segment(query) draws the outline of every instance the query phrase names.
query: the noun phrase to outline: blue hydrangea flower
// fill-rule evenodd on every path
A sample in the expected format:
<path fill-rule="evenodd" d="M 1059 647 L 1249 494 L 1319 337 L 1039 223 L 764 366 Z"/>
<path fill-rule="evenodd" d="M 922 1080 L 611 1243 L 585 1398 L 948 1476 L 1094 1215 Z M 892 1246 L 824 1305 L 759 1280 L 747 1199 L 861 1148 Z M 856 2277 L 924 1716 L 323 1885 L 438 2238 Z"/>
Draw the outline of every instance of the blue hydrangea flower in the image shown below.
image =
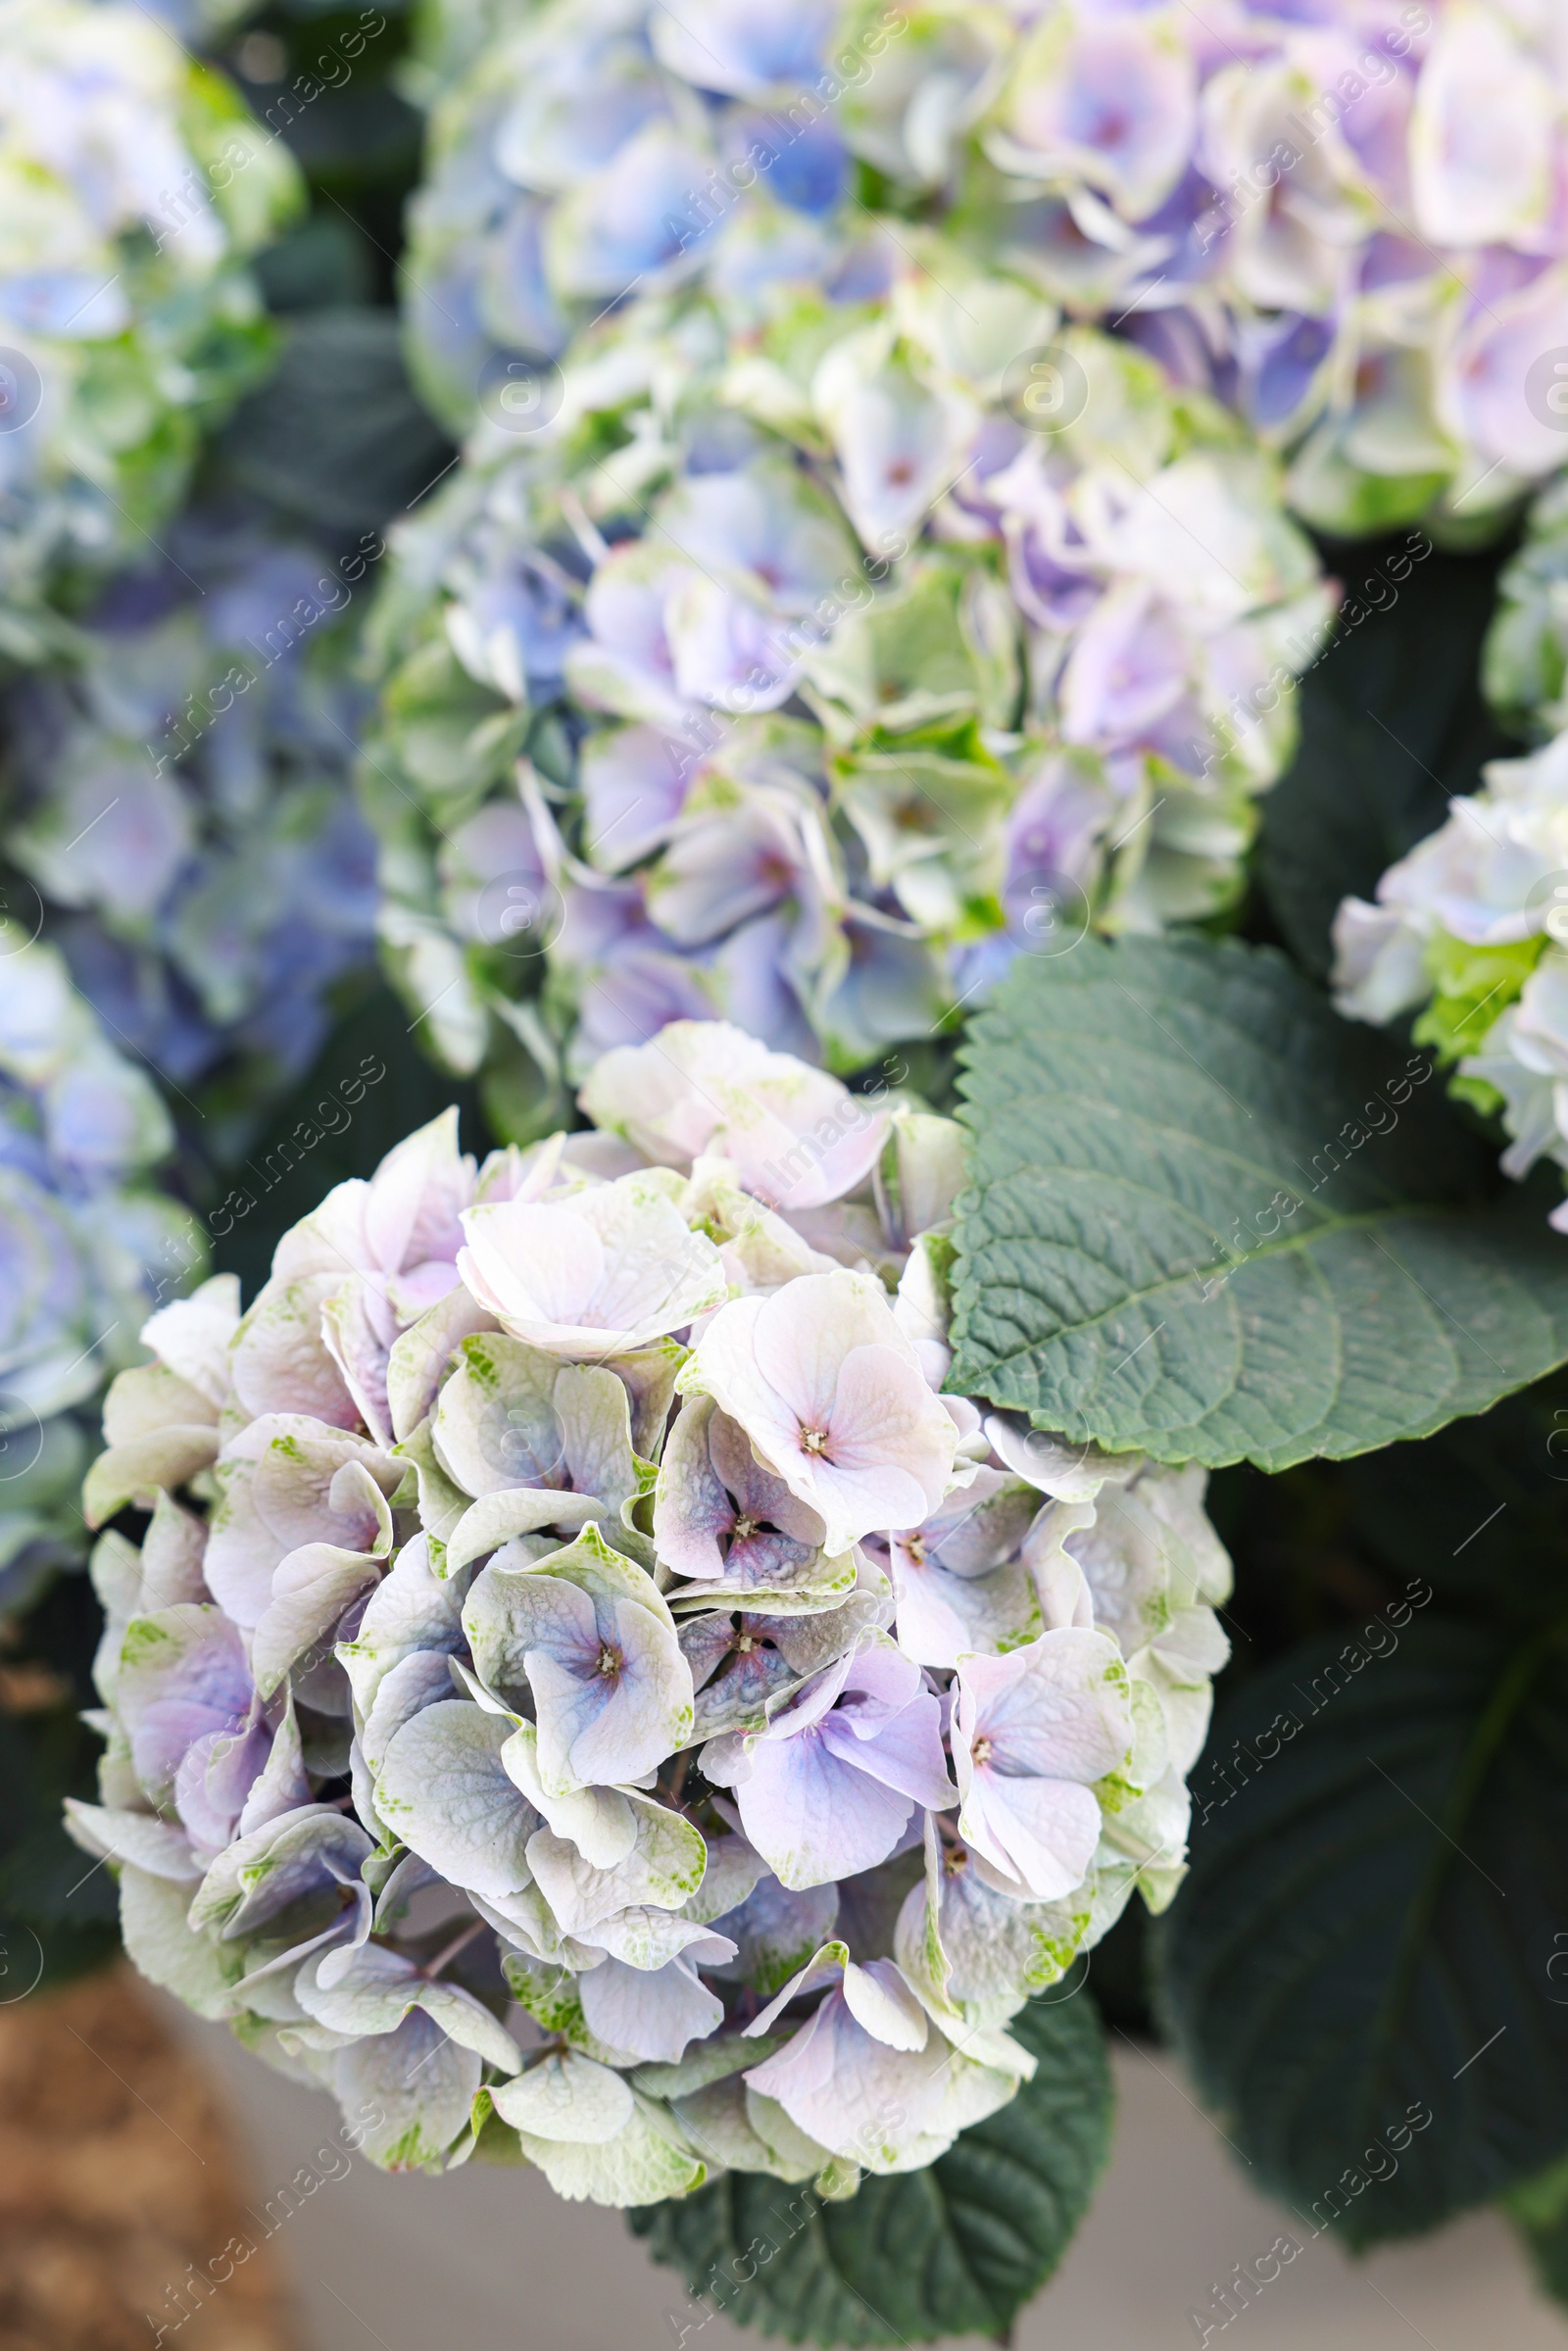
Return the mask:
<path fill-rule="evenodd" d="M 976 255 L 1026 274 L 1054 302 L 1147 344 L 1184 380 L 1216 392 L 1291 461 L 1290 494 L 1298 514 L 1334 533 L 1380 529 L 1433 510 L 1452 529 L 1494 530 L 1525 490 L 1564 463 L 1564 387 L 1553 368 L 1568 340 L 1568 70 L 1551 12 L 1480 10 L 1464 0 L 1312 0 L 1311 6 L 1230 0 L 1202 10 L 1090 0 L 1011 0 L 1003 8 L 693 0 L 675 13 L 643 0 L 551 0 L 517 11 L 440 0 L 428 10 L 416 87 L 432 106 L 431 171 L 414 211 L 409 342 L 421 386 L 457 429 L 469 419 L 498 354 L 560 352 L 573 330 L 608 308 L 703 277 L 747 320 L 851 266 L 869 220 L 943 219 Z"/>
<path fill-rule="evenodd" d="M 74 660 L 18 681 L 7 695 L 7 789 L 0 809 L 4 853 L 34 884 L 80 984 L 118 1035 L 181 1091 L 239 1064 L 250 1101 L 305 1071 L 327 1032 L 332 984 L 368 957 L 376 908 L 372 842 L 353 804 L 349 775 L 368 698 L 351 676 L 352 631 L 344 616 L 363 589 L 366 554 L 336 562 L 219 514 L 194 509 L 166 536 L 167 557 L 113 581 L 74 639 Z"/>
<path fill-rule="evenodd" d="M 139 555 L 182 495 L 202 428 L 257 371 L 269 339 L 261 299 L 244 260 L 277 234 L 302 192 L 293 158 L 252 121 L 220 76 L 195 63 L 147 9 L 91 0 L 3 0 L 0 11 L 0 656 L 32 661 L 60 640 L 40 601 Z"/>
<path fill-rule="evenodd" d="M 136 1359 L 138 1328 L 162 1298 L 175 1295 L 201 1259 L 199 1237 L 189 1218 L 151 1189 L 150 1172 L 173 1140 L 169 1119 L 149 1080 L 118 1052 L 74 988 L 58 952 L 34 941 L 9 912 L 0 932 L 0 1607 L 22 1607 L 49 1567 L 81 1555 L 86 1532 L 75 1499 L 89 1448 L 85 1416 L 80 1414 L 111 1374 Z"/>
<path fill-rule="evenodd" d="M 118 1875 L 125 1948 L 147 1975 L 268 2059 L 337 2093 L 354 2144 L 387 2168 L 443 2171 L 498 2146 L 538 2166 L 561 2195 L 619 2206 L 685 2194 L 724 2168 L 815 2183 L 828 2196 L 925 2163 L 1012 2097 L 1033 2062 L 1004 2028 L 1140 1895 L 1162 1910 L 1184 1876 L 1192 1770 L 1206 1733 L 1230 1565 L 1203 1509 L 1204 1472 L 1074 1446 L 947 1394 L 953 1200 L 967 1179 L 957 1124 L 862 1095 L 723 1024 L 691 1022 L 603 1058 L 581 1097 L 598 1129 L 469 1160 L 446 1113 L 288 1232 L 249 1311 L 220 1276 L 145 1326 L 152 1358 L 116 1381 L 82 1504 L 96 1525 L 132 1500 L 151 1515 L 140 1546 L 111 1530 L 92 1557 L 108 1622 L 98 1658 L 101 1802 L 67 1806 L 74 1836 Z"/>
<path fill-rule="evenodd" d="M 635 307 L 574 347 L 557 416 L 533 434 L 487 422 L 450 485 L 401 533 L 371 636 L 389 678 L 362 787 L 383 842 L 383 937 L 423 1039 L 455 1068 L 574 1074 L 609 1047 L 639 1043 L 669 1019 L 722 1016 L 783 1049 L 847 1070 L 952 1024 L 1017 953 L 1057 953 L 1088 926 L 1149 930 L 1220 912 L 1239 892 L 1256 798 L 1290 757 L 1294 677 L 1312 659 L 1332 605 L 1308 545 L 1282 512 L 1277 470 L 1216 404 L 1175 392 L 1146 354 L 1061 319 L 1019 275 L 978 269 L 934 232 L 910 229 L 883 253 L 879 298 L 790 303 L 763 331 L 734 330 L 718 297 L 700 291 Z M 1041 381 L 1012 386 L 1012 354 L 1043 352 Z M 1069 396 L 1059 426 L 1029 405 L 1052 386 Z M 515 1128 L 514 1093 L 496 1111 Z"/>

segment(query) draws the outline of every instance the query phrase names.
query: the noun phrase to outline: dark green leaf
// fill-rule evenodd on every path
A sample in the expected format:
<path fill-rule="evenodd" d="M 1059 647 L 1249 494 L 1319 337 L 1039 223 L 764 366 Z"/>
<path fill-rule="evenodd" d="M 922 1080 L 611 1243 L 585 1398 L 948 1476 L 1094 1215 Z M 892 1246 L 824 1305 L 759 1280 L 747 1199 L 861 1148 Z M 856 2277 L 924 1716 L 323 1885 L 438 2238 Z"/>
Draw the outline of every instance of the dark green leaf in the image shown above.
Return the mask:
<path fill-rule="evenodd" d="M 1541 1376 L 1568 1357 L 1568 1255 L 1532 1200 L 1485 1198 L 1497 1183 L 1492 1154 L 1441 1099 L 1426 1057 L 1336 1016 L 1275 951 L 1197 939 L 1109 945 L 1092 938 L 1055 959 L 1020 958 L 963 1047 L 963 1116 L 973 1129 L 972 1188 L 960 1204 L 953 1389 L 1030 1413 L 1038 1425 L 1170 1461 L 1252 1461 L 1275 1470 L 1314 1454 L 1342 1457 L 1434 1430 Z"/>
<path fill-rule="evenodd" d="M 680 2272 L 692 2296 L 705 2296 L 737 2322 L 788 2339 L 855 2347 L 922 2341 L 970 2332 L 999 2333 L 1054 2270 L 1088 2203 L 1108 2153 L 1113 2094 L 1099 2018 L 1087 1997 L 1032 2001 L 1010 2029 L 1038 2057 L 1038 2072 L 1005 2109 L 961 2134 L 951 2150 L 926 2171 L 865 2180 L 851 2201 L 823 2204 L 810 2190 L 754 2175 L 730 2174 L 687 2199 L 645 2209 L 628 2216 L 656 2258 Z M 706 2314 L 699 2301 L 688 2312 L 694 2328 Z"/>
<path fill-rule="evenodd" d="M 330 308 L 302 313 L 288 322 L 281 365 L 267 386 L 240 406 L 219 442 L 220 470 L 293 520 L 329 535 L 377 531 L 424 494 L 451 460 L 451 448 L 408 386 L 396 315 L 375 309 Z"/>
<path fill-rule="evenodd" d="M 1310 971 L 1326 977 L 1331 962 L 1330 928 L 1339 903 L 1347 894 L 1370 898 L 1383 871 L 1443 821 L 1450 795 L 1475 789 L 1482 761 L 1510 748 L 1479 693 L 1480 650 L 1494 607 L 1497 557 L 1463 558 L 1437 551 L 1417 532 L 1399 536 L 1397 550 L 1425 543 L 1429 554 L 1400 580 L 1389 574 L 1389 554 L 1363 548 L 1342 551 L 1347 609 L 1334 638 L 1300 686 L 1300 744 L 1292 768 L 1264 800 L 1257 857 L 1259 881 L 1286 941 Z M 1403 569 L 1403 555 L 1395 554 L 1394 572 Z"/>
<path fill-rule="evenodd" d="M 1333 2225 L 1357 2245 L 1424 2229 L 1535 2174 L 1563 2151 L 1568 2116 L 1568 1583 L 1558 1555 L 1539 1559 L 1535 1621 L 1453 1608 L 1440 1595 L 1384 1610 L 1363 1632 L 1318 1637 L 1249 1682 L 1221 1711 L 1195 1784 L 1193 1869 L 1161 1935 L 1163 2003 L 1200 2090 L 1268 2187 L 1315 2231 Z M 1454 1550 L 1474 1531 L 1455 1522 L 1444 1549 Z"/>

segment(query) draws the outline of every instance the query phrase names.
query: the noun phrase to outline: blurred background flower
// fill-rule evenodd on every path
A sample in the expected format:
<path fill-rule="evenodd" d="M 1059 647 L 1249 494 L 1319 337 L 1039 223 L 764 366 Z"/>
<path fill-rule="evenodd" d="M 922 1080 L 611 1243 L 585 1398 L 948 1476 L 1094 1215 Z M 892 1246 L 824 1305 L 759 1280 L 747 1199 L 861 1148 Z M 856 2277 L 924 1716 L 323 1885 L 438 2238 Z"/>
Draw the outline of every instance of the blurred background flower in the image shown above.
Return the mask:
<path fill-rule="evenodd" d="M 5 796 L 0 805 L 0 838 L 7 856 L 36 887 L 77 981 L 110 1025 L 175 1091 L 235 1129 L 202 1139 L 212 1156 L 229 1159 L 266 1101 L 308 1070 L 332 1025 L 331 985 L 367 961 L 375 916 L 373 852 L 347 784 L 367 693 L 352 678 L 353 631 L 342 620 L 368 568 L 365 549 L 340 560 L 215 510 L 193 508 L 166 533 L 165 554 L 111 583 L 74 638 L 74 659 L 19 680 L 4 697 Z"/>
<path fill-rule="evenodd" d="M 139 1326 L 162 1295 L 172 1295 L 204 1259 L 199 1232 L 174 1202 L 156 1192 L 153 1171 L 173 1141 L 170 1120 L 150 1080 L 113 1048 L 51 947 L 24 941 L 8 921 L 0 944 L 0 1611 L 21 1605 L 51 1566 L 82 1555 L 86 1533 L 76 1503 L 80 1478 L 91 1449 L 92 1404 L 111 1373 L 139 1358 Z"/>
<path fill-rule="evenodd" d="M 1568 351 L 1568 211 L 1563 203 L 1567 64 L 1549 13 L 1482 11 L 1463 0 L 1374 0 L 1277 12 L 1237 0 L 1207 11 L 1030 5 L 973 9 L 696 0 L 677 17 L 643 0 L 550 0 L 530 8 L 430 0 L 404 86 L 432 112 L 427 181 L 413 209 L 406 309 L 416 379 L 455 431 L 470 420 L 487 371 L 512 352 L 559 355 L 574 330 L 606 309 L 703 278 L 741 319 L 854 269 L 868 220 L 942 217 L 976 255 L 1017 270 L 1077 318 L 1098 318 L 1154 350 L 1185 380 L 1218 392 L 1267 444 L 1291 453 L 1290 494 L 1298 514 L 1326 531 L 1360 534 L 1429 514 L 1457 535 L 1494 530 L 1524 490 L 1562 464 L 1559 359 Z"/>
<path fill-rule="evenodd" d="M 270 337 L 248 257 L 274 238 L 302 196 L 288 150 L 255 123 L 223 76 L 193 60 L 144 9 L 79 0 L 4 0 L 0 30 L 6 72 L 0 97 L 0 215 L 6 226 L 0 285 L 0 655 L 32 661 L 62 641 L 44 597 L 74 601 L 106 570 L 139 554 L 184 493 L 202 431 L 264 367 Z"/>

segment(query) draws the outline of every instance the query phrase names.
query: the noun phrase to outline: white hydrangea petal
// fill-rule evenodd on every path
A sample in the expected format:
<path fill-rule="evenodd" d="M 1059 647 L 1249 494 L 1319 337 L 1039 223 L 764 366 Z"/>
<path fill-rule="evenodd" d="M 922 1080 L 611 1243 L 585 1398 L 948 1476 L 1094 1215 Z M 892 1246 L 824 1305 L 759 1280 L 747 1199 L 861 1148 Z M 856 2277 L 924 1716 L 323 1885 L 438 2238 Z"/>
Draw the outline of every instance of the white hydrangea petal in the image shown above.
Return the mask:
<path fill-rule="evenodd" d="M 236 2005 L 232 1985 L 240 1971 L 237 1956 L 211 1938 L 191 1932 L 187 1918 L 189 1899 L 179 1883 L 126 1861 L 120 1872 L 120 1923 L 125 1952 L 143 1977 L 172 1994 L 200 2016 L 217 2020 L 231 2015 Z"/>
<path fill-rule="evenodd" d="M 522 2152 L 544 2172 L 555 2191 L 566 2199 L 621 2207 L 651 2203 L 689 2193 L 704 2180 L 707 2169 L 691 2149 L 668 2111 L 638 2097 L 630 2123 L 612 2139 L 585 2145 L 518 2131 Z"/>
<path fill-rule="evenodd" d="M 731 2076 L 672 2097 L 672 2108 L 687 2137 L 711 2168 L 762 2173 L 795 2183 L 811 2178 L 831 2160 L 830 2152 L 805 2136 L 777 2104 Z"/>
<path fill-rule="evenodd" d="M 770 1207 L 809 1208 L 856 1189 L 875 1164 L 887 1133 L 887 1114 L 853 1096 L 838 1080 L 761 1045 L 756 1038 L 724 1021 L 676 1021 L 646 1046 L 615 1048 L 598 1060 L 578 1098 L 596 1124 L 623 1134 L 654 1161 L 686 1170 L 706 1152 L 730 1159 L 744 1188 Z"/>
<path fill-rule="evenodd" d="M 603 1922 L 635 1905 L 678 1911 L 701 1886 L 708 1858 L 701 1831 L 678 1814 L 634 1790 L 621 1791 L 635 1816 L 637 1833 L 634 1849 L 612 1870 L 599 1870 L 550 1830 L 539 1830 L 529 1841 L 528 1861 L 564 1934 L 588 1936 Z"/>
<path fill-rule="evenodd" d="M 73 1838 L 89 1854 L 129 1863 L 146 1875 L 174 1884 L 193 1884 L 203 1876 L 202 1865 L 193 1858 L 188 1834 L 181 1828 L 155 1815 L 114 1810 L 70 1797 L 65 1800 L 66 1826 Z"/>
<path fill-rule="evenodd" d="M 431 2018 L 415 2008 L 392 2033 L 360 2039 L 338 2052 L 331 2065 L 331 2079 L 346 2112 L 380 2118 L 368 2126 L 361 2149 L 373 2163 L 390 2170 L 437 2169 L 466 2125 L 481 2077 L 481 2058 L 448 2037 Z"/>
<path fill-rule="evenodd" d="M 444 1547 L 447 1573 L 454 1573 L 498 1550 L 517 1536 L 530 1536 L 549 1528 L 564 1537 L 588 1528 L 605 1513 L 597 1497 L 556 1492 L 552 1489 L 511 1488 L 480 1498 L 452 1522 Z"/>
<path fill-rule="evenodd" d="M 379 1575 L 378 1559 L 318 1542 L 289 1552 L 272 1573 L 272 1595 L 252 1636 L 252 1668 L 261 1696 L 270 1696 L 296 1662 L 330 1632 L 352 1603 Z"/>
<path fill-rule="evenodd" d="M 428 1651 L 416 1650 L 399 1660 L 378 1678 L 372 1704 L 365 1716 L 359 1741 L 363 1763 L 373 1781 L 378 1777 L 393 1739 L 406 1723 L 427 1706 L 453 1698 L 453 1685 L 448 1648 Z"/>
<path fill-rule="evenodd" d="M 726 1294 L 722 1265 L 710 1241 L 688 1230 L 654 1172 L 630 1175 L 576 1196 L 569 1206 L 510 1201 L 465 1212 L 466 1247 L 458 1263 L 471 1294 L 514 1335 L 559 1355 L 600 1359 L 613 1352 L 638 1348 L 716 1305 Z"/>
<path fill-rule="evenodd" d="M 417 1652 L 454 1652 L 462 1643 L 463 1581 L 442 1581 L 431 1573 L 428 1540 L 421 1533 L 404 1544 L 369 1600 L 353 1640 L 339 1644 L 337 1654 L 348 1676 L 355 1702 L 363 1718 L 369 1716 L 381 1679 L 399 1663 Z"/>
<path fill-rule="evenodd" d="M 273 1412 L 303 1413 L 333 1426 L 352 1430 L 358 1419 L 358 1410 L 320 1336 L 320 1305 L 344 1277 L 341 1259 L 332 1272 L 280 1283 L 276 1276 L 265 1286 L 240 1323 L 231 1347 L 230 1361 L 234 1401 L 251 1418 Z"/>
<path fill-rule="evenodd" d="M 230 1383 L 228 1350 L 240 1318 L 240 1289 L 237 1275 L 218 1274 L 204 1282 L 189 1296 L 156 1311 L 143 1326 L 138 1336 L 170 1368 L 217 1408 L 227 1401 Z"/>
<path fill-rule="evenodd" d="M 532 1723 L 520 1723 L 501 1752 L 506 1770 L 556 1837 L 573 1844 L 583 1859 L 598 1871 L 613 1871 L 632 1854 L 637 1842 L 638 1818 L 626 1794 L 614 1787 L 572 1788 L 564 1791 L 546 1784 L 538 1763 L 538 1731 Z"/>
<path fill-rule="evenodd" d="M 270 1749 L 264 1768 L 251 1785 L 234 1828 L 242 1837 L 311 1801 L 311 1784 L 304 1760 L 303 1743 L 291 1693 L 285 1692 L 281 1716 L 272 1732 Z"/>
<path fill-rule="evenodd" d="M 909 2169 L 926 2162 L 956 2134 L 957 2123 L 946 2131 L 942 2107 L 955 2055 L 941 2035 L 928 2030 L 920 2046 L 910 2046 L 912 2024 L 905 2025 L 902 2047 L 879 2038 L 853 2014 L 844 1989 L 835 1986 L 782 2050 L 746 2074 L 748 2085 L 776 2100 L 800 2130 L 840 2156 L 880 2174 Z M 889 1997 L 886 2016 L 880 2006 L 872 2011 L 879 2024 L 903 2013 L 903 1999 Z M 903 1983 L 893 1962 L 881 1962 L 891 1979 Z M 902 1997 L 927 2022 L 906 1986 Z"/>
<path fill-rule="evenodd" d="M 529 1882 L 528 1842 L 538 1819 L 503 1767 L 501 1751 L 514 1727 L 509 1719 L 491 1716 L 469 1703 L 456 1699 L 425 1707 L 401 1728 L 390 1742 L 375 1784 L 379 1817 L 446 1879 L 480 1893 L 502 1896 L 523 1889 Z"/>
<path fill-rule="evenodd" d="M 654 1971 L 642 1971 L 612 1957 L 580 1979 L 584 2017 L 598 2038 L 637 2059 L 672 2063 L 680 2058 L 692 2040 L 708 2037 L 723 2020 L 723 2004 L 702 1984 L 690 1960 L 680 1956 Z"/>
<path fill-rule="evenodd" d="M 457 1349 L 466 1338 L 495 1329 L 494 1320 L 460 1282 L 394 1339 L 387 1361 L 386 1392 L 392 1436 L 400 1444 L 430 1414 Z"/>
<path fill-rule="evenodd" d="M 882 1287 L 860 1275 L 839 1271 L 801 1279 L 765 1298 L 739 1298 L 723 1308 L 702 1334 L 686 1385 L 706 1389 L 745 1432 L 761 1460 L 823 1521 L 825 1549 L 836 1555 L 869 1533 L 919 1523 L 949 1484 L 956 1441 L 954 1424 L 925 1384 L 913 1348 L 899 1328 Z"/>
<path fill-rule="evenodd" d="M 360 1824 L 330 1807 L 312 1803 L 280 1816 L 228 1845 L 208 1871 L 189 1908 L 192 1928 L 215 1927 L 227 1940 L 251 1934 L 303 1895 L 334 1886 L 357 1886 L 363 1863 L 372 1849 L 371 1840 Z"/>
<path fill-rule="evenodd" d="M 634 2094 L 619 2074 L 571 2048 L 553 2052 L 490 2093 L 496 2110 L 507 2124 L 533 2136 L 561 2143 L 601 2144 L 621 2135 L 633 2119 Z"/>

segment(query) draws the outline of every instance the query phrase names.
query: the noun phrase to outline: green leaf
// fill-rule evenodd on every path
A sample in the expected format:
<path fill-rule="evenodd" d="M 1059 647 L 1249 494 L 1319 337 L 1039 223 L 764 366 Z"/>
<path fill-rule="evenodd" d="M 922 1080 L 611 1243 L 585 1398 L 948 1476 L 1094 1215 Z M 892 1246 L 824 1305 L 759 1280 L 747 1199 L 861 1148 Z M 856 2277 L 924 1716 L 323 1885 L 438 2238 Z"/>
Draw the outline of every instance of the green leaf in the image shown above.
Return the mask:
<path fill-rule="evenodd" d="M 687 2199 L 639 2210 L 628 2217 L 656 2259 L 681 2272 L 692 2297 L 705 2296 L 737 2322 L 793 2341 L 857 2347 L 924 2341 L 972 2332 L 998 2334 L 1054 2272 L 1085 2210 L 1108 2154 L 1113 2093 L 1102 2029 L 1089 1999 L 1058 1997 L 1030 2003 L 1009 2029 L 1039 2059 L 1036 2076 L 1004 2110 L 967 2131 L 927 2171 L 866 2180 L 848 2202 L 824 2202 L 811 2191 L 760 2176 L 731 2173 Z M 687 2315 L 694 2329 L 708 2314 L 696 2300 Z M 674 2338 L 681 2341 L 681 2316 L 670 2313 Z"/>
<path fill-rule="evenodd" d="M 1463 558 L 1433 551 L 1419 531 L 1392 542 L 1394 551 L 1363 548 L 1341 551 L 1347 603 L 1336 634 L 1300 685 L 1300 743 L 1292 768 L 1264 799 L 1257 856 L 1258 879 L 1288 946 L 1315 976 L 1327 977 L 1331 961 L 1330 928 L 1339 903 L 1347 894 L 1371 899 L 1381 873 L 1443 821 L 1450 795 L 1475 789 L 1482 761 L 1511 749 L 1483 702 L 1478 683 L 1482 644 L 1494 604 L 1496 557 Z M 1428 556 L 1396 579 L 1414 547 L 1425 543 Z"/>
<path fill-rule="evenodd" d="M 1464 1607 L 1447 1592 L 1381 1611 L 1362 1632 L 1319 1636 L 1266 1669 L 1222 1709 L 1196 1782 L 1192 1872 L 1160 1933 L 1161 1999 L 1201 2093 L 1252 2166 L 1255 2184 L 1280 2195 L 1316 2233 L 1333 2225 L 1353 2245 L 1414 2232 L 1524 2180 L 1561 2153 L 1568 2128 L 1568 1580 L 1554 1555 L 1538 1556 L 1535 1620 Z M 1444 1549 L 1472 1534 L 1453 1521 Z"/>
<path fill-rule="evenodd" d="M 1541 2289 L 1555 2299 L 1568 2305 L 1568 2156 L 1536 2178 L 1511 2190 L 1502 2201 L 1522 2239 Z"/>
<path fill-rule="evenodd" d="M 1037 1425 L 1172 1462 L 1250 1460 L 1274 1470 L 1315 1454 L 1342 1457 L 1432 1431 L 1541 1376 L 1568 1357 L 1568 1254 L 1530 1197 L 1485 1198 L 1498 1183 L 1491 1152 L 1442 1101 L 1426 1056 L 1340 1019 L 1275 951 L 1198 939 L 1105 943 L 1091 938 L 1056 959 L 1020 957 L 963 1047 L 962 1115 L 973 1130 L 972 1188 L 960 1202 L 952 1389 L 1030 1413 Z"/>

